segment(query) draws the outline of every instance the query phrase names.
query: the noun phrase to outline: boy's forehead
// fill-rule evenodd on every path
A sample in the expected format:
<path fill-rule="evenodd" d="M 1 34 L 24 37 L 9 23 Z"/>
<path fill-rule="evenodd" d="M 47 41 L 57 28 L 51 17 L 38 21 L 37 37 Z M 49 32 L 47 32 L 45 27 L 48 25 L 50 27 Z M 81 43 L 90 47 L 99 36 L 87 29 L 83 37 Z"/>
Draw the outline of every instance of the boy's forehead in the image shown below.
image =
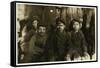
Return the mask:
<path fill-rule="evenodd" d="M 79 22 L 77 21 L 75 21 L 74 24 L 79 24 Z"/>
<path fill-rule="evenodd" d="M 34 20 L 36 22 L 39 20 Z"/>
<path fill-rule="evenodd" d="M 33 22 L 38 22 L 38 20 L 33 20 Z"/>
<path fill-rule="evenodd" d="M 44 26 L 39 26 L 39 28 L 47 28 Z"/>
<path fill-rule="evenodd" d="M 64 23 L 60 22 L 59 21 L 58 25 L 64 25 Z"/>

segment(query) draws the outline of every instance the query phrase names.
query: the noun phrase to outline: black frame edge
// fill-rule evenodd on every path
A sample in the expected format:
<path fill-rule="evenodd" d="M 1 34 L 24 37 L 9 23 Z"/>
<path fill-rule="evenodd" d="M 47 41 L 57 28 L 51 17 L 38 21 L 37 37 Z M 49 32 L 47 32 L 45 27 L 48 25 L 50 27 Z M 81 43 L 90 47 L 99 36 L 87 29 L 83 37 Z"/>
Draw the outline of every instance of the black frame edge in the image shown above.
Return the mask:
<path fill-rule="evenodd" d="M 15 13 L 16 7 L 16 3 L 14 1 L 10 3 L 10 7 L 11 15 L 10 20 L 11 18 L 10 22 L 11 20 L 10 27 L 10 31 L 11 29 L 10 34 L 11 32 L 10 36 L 11 34 L 10 38 L 11 36 L 10 43 L 11 47 L 10 45 L 11 48 L 10 53 L 10 65 L 14 67 L 16 66 L 16 39 L 13 37 L 16 37 L 16 29 L 15 31 L 16 27 L 15 25 L 16 21 L 15 23 L 16 17 L 15 19 L 16 15 L 16 11 Z"/>
<path fill-rule="evenodd" d="M 11 46 L 11 54 L 10 61 L 11 61 L 10 65 L 14 67 L 18 67 L 27 66 L 35 66 L 46 65 L 50 65 L 63 64 L 67 64 L 80 63 L 84 63 L 88 62 L 86 63 L 94 62 L 98 62 L 98 6 L 88 5 L 81 5 L 71 4 L 67 4 L 55 3 L 51 3 L 37 2 L 23 1 L 13 1 L 10 3 L 11 9 L 11 30 L 10 28 L 11 32 L 10 31 L 11 35 L 10 33 L 11 37 L 10 35 L 11 39 L 10 40 L 11 44 L 10 42 Z M 16 65 L 16 38 L 13 37 L 16 37 L 16 3 L 29 3 L 34 4 L 32 3 L 37 4 L 44 4 L 55 5 L 59 5 L 72 6 L 76 6 L 89 7 L 95 7 L 96 9 L 96 32 L 97 30 L 96 37 L 97 40 L 96 43 L 97 46 L 95 47 L 97 48 L 96 53 L 97 51 L 96 56 L 96 60 L 94 61 L 89 61 L 75 62 L 68 62 L 60 63 L 56 63 L 42 64 L 36 64 L 22 65 Z"/>
<path fill-rule="evenodd" d="M 74 4 L 68 4 L 56 3 L 50 3 L 42 2 L 38 2 L 26 1 L 14 1 L 12 2 L 21 3 L 27 3 L 34 4 L 32 3 L 37 4 L 44 4 L 57 5 L 61 5 L 72 6 L 76 6 L 89 7 L 97 7 L 97 5 L 86 5 Z"/>

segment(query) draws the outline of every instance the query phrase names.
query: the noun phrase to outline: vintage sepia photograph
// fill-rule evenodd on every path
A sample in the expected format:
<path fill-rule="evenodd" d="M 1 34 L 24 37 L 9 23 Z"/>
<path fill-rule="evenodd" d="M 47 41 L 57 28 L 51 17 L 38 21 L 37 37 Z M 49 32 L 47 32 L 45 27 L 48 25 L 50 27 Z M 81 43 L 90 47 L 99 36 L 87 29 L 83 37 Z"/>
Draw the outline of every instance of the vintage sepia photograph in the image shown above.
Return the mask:
<path fill-rule="evenodd" d="M 97 61 L 97 6 L 76 5 L 53 4 L 43 3 L 36 3 L 18 2 L 18 3 L 16 2 L 15 6 L 16 18 L 15 22 L 16 26 L 16 46 L 15 44 L 16 50 L 15 48 L 16 52 L 16 65 L 35 65 L 40 64 L 65 63 L 82 62 Z"/>

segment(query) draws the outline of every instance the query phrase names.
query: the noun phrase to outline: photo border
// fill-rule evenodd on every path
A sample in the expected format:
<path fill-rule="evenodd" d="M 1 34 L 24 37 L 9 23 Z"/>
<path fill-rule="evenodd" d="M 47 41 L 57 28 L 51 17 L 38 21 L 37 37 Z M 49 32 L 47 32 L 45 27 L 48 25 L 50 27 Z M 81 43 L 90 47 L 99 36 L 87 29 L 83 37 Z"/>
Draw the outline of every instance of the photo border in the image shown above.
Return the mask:
<path fill-rule="evenodd" d="M 87 63 L 92 62 L 97 62 L 98 60 L 98 6 L 88 5 L 83 5 L 69 4 L 64 4 L 52 3 L 48 3 L 38 2 L 34 2 L 20 1 L 14 1 L 12 2 L 11 3 L 11 37 L 10 41 L 11 45 L 11 59 L 10 57 L 11 62 L 10 65 L 15 67 L 26 66 L 36 66 L 45 65 L 49 65 L 62 64 L 67 64 L 80 63 L 84 63 L 89 62 Z M 95 14 L 96 12 L 95 17 L 96 15 L 95 19 L 96 17 L 95 22 L 95 26 L 96 34 L 95 32 L 96 37 L 95 35 L 96 40 L 95 38 L 96 41 L 95 43 L 96 49 L 96 60 L 95 61 L 91 60 L 93 61 L 89 60 L 91 61 L 78 61 L 72 62 L 74 61 L 70 62 L 64 62 L 64 61 L 60 63 L 58 63 L 55 61 L 53 61 L 57 63 L 52 63 L 38 64 L 30 64 L 26 65 L 22 63 L 24 65 L 20 65 L 16 64 L 16 3 L 25 3 L 34 4 L 38 4 L 51 5 L 61 5 L 62 7 L 62 5 L 67 7 L 68 6 L 74 6 L 87 7 L 94 7 L 96 10 Z"/>

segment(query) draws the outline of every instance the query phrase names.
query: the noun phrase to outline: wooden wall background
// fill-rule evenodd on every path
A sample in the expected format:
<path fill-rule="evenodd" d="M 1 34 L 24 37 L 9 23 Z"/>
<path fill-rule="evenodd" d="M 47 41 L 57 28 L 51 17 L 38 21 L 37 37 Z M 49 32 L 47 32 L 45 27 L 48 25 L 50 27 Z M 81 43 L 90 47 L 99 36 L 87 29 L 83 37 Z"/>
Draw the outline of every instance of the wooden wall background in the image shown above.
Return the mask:
<path fill-rule="evenodd" d="M 27 17 L 31 19 L 35 16 L 39 18 L 40 22 L 41 23 L 49 27 L 50 24 L 55 24 L 55 21 L 59 16 L 65 23 L 68 30 L 69 26 L 69 25 L 72 19 L 80 19 L 81 20 L 82 18 L 83 24 L 82 22 L 83 26 L 84 27 L 89 24 L 90 24 L 90 22 L 93 16 L 95 20 L 95 10 L 92 8 L 84 8 L 70 7 L 64 7 L 50 6 L 39 6 L 29 5 L 19 4 L 21 5 L 17 5 L 16 11 L 17 11 L 16 15 L 18 19 L 22 20 L 23 19 L 27 18 Z M 95 23 L 95 21 L 94 21 L 91 23 Z"/>

